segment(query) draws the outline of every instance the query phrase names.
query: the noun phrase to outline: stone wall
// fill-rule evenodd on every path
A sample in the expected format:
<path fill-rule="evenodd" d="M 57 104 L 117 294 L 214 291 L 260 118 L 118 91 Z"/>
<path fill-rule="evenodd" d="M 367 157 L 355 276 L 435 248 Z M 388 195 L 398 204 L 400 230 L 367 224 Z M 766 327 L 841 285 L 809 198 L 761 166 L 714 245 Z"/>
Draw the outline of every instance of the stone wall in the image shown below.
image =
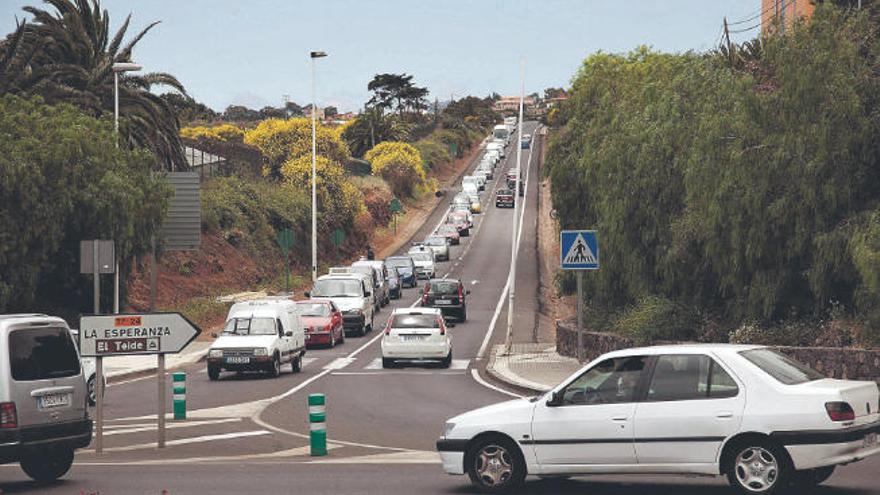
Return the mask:
<path fill-rule="evenodd" d="M 870 350 L 851 348 L 815 347 L 781 347 L 774 347 L 789 356 L 808 365 L 830 377 L 859 380 L 872 380 L 880 383 L 880 349 Z M 583 338 L 585 360 L 589 361 L 607 352 L 634 347 L 636 343 L 631 339 L 614 334 L 585 331 Z M 577 335 L 573 325 L 556 321 L 557 353 L 570 357 L 577 357 Z"/>

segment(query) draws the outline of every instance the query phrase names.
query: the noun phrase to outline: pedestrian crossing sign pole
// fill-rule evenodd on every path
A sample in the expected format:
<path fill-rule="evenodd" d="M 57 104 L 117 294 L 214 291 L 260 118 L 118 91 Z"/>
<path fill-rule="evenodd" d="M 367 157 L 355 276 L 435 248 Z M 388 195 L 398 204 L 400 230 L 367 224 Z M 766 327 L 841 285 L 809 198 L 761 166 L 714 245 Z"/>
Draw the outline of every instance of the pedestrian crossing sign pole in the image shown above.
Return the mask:
<path fill-rule="evenodd" d="M 596 230 L 567 230 L 560 233 L 560 265 L 563 270 L 577 270 L 577 356 L 579 361 L 583 361 L 583 273 L 587 270 L 599 270 L 599 248 Z"/>

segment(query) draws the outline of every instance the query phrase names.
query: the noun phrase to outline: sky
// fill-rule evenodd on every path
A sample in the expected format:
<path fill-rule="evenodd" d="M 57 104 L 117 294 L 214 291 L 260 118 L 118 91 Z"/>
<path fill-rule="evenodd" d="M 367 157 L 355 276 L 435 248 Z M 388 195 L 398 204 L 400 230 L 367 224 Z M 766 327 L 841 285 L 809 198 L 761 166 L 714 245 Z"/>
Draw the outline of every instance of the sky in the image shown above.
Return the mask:
<path fill-rule="evenodd" d="M 643 44 L 664 52 L 706 51 L 714 48 L 721 35 L 724 16 L 731 22 L 745 20 L 760 12 L 760 0 L 235 0 L 101 0 L 101 6 L 109 11 L 113 31 L 131 14 L 130 36 L 153 21 L 162 21 L 136 46 L 133 58 L 148 72 L 167 72 L 176 76 L 195 99 L 219 111 L 234 103 L 258 109 L 267 105 L 282 106 L 285 93 L 302 106 L 311 101 L 309 51 L 326 51 L 329 57 L 316 60 L 316 87 L 318 106 L 336 105 L 341 111 L 357 111 L 369 97 L 366 84 L 378 73 L 409 73 L 417 84 L 430 90 L 429 99 L 447 100 L 468 95 L 485 96 L 493 92 L 505 95 L 519 94 L 520 62 L 524 60 L 526 94 L 552 87 L 566 87 L 585 57 L 597 51 L 623 53 Z M 38 0 L 0 0 L 0 33 L 12 32 L 16 17 L 27 17 L 20 7 L 43 4 Z M 757 34 L 758 28 L 731 36 L 733 41 L 743 41 Z M 756 22 L 746 22 L 736 27 L 749 28 Z"/>

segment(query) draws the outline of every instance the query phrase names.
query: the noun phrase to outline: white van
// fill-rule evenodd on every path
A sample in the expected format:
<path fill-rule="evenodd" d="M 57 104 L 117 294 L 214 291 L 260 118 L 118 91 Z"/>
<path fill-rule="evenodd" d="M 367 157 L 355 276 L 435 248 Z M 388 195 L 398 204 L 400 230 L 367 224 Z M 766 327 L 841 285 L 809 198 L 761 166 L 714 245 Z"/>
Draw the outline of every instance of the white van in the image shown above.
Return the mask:
<path fill-rule="evenodd" d="M 304 294 L 311 299 L 331 300 L 342 312 L 344 329 L 347 336 L 351 333 L 362 336 L 373 329 L 374 307 L 373 294 L 369 279 L 366 275 L 358 273 L 350 273 L 346 274 L 333 274 L 320 277 L 316 280 L 311 291 Z"/>
<path fill-rule="evenodd" d="M 473 184 L 477 189 L 478 191 L 484 189 L 485 185 L 484 181 L 479 178 L 480 177 L 474 176 L 464 176 L 462 180 L 462 186 L 463 188 L 469 184 Z"/>
<path fill-rule="evenodd" d="M 507 141 L 509 138 L 509 131 L 508 127 L 504 124 L 500 124 L 495 126 L 494 125 L 492 137 L 495 139 L 501 139 Z"/>
<path fill-rule="evenodd" d="M 223 331 L 210 347 L 207 362 L 207 369 L 210 380 L 218 380 L 221 371 L 265 371 L 276 377 L 280 375 L 282 364 L 290 363 L 292 372 L 299 372 L 302 368 L 302 359 L 305 353 L 305 332 L 296 304 L 288 298 L 270 298 L 235 303 L 230 309 Z"/>
<path fill-rule="evenodd" d="M 500 157 L 504 159 L 505 153 L 505 145 L 503 141 L 494 140 L 487 144 L 486 148 L 489 152 L 493 151 L 497 151 Z"/>

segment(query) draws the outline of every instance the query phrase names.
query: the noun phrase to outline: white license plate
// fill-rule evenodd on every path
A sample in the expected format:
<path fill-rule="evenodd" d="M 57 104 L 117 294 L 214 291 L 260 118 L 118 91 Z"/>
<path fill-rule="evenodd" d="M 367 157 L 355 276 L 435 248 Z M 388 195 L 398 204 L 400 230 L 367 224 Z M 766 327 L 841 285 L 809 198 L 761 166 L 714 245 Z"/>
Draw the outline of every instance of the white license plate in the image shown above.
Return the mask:
<path fill-rule="evenodd" d="M 47 395 L 40 396 L 39 401 L 39 405 L 41 409 L 60 407 L 70 405 L 71 398 L 71 394 L 49 394 Z"/>
<path fill-rule="evenodd" d="M 411 342 L 418 341 L 422 340 L 425 336 L 421 335 L 401 335 L 400 337 L 403 342 Z"/>
<path fill-rule="evenodd" d="M 863 443 L 863 447 L 868 448 L 872 448 L 878 444 L 878 433 L 868 433 L 864 438 Z"/>
<path fill-rule="evenodd" d="M 446 305 L 451 304 L 451 300 L 445 299 L 437 299 L 436 301 L 435 299 L 435 304 Z"/>
<path fill-rule="evenodd" d="M 250 362 L 250 358 L 248 357 L 228 357 L 227 359 L 226 357 L 226 362 L 230 364 L 246 364 Z"/>

